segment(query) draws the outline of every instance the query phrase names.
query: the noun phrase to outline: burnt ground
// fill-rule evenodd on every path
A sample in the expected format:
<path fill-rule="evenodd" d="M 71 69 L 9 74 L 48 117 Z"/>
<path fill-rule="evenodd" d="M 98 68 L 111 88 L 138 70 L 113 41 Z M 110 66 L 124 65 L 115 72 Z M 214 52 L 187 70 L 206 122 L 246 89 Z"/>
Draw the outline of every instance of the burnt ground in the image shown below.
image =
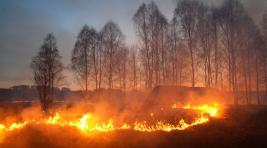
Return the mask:
<path fill-rule="evenodd" d="M 184 131 L 160 132 L 153 132 L 149 133 L 145 132 L 129 131 L 120 131 L 105 133 L 91 133 L 87 135 L 83 135 L 75 129 L 69 128 L 63 128 L 51 126 L 38 126 L 30 125 L 20 130 L 17 130 L 9 134 L 1 144 L 0 147 L 12 148 L 17 147 L 36 147 L 40 148 L 45 147 L 97 147 L 171 147 L 235 147 L 267 147 L 267 106 L 228 106 L 225 110 L 223 114 L 224 117 L 219 119 L 214 119 L 210 122 L 206 124 L 194 127 Z"/>

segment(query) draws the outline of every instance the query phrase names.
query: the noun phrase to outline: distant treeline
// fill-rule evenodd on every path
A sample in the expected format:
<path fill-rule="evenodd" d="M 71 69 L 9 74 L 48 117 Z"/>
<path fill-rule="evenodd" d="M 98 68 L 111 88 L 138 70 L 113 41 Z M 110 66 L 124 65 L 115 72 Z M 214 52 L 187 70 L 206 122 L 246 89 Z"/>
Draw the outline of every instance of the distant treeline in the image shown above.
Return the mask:
<path fill-rule="evenodd" d="M 36 86 L 22 85 L 18 85 L 20 86 L 14 86 L 10 88 L 6 89 L 7 88 L 0 88 L 0 102 L 15 101 L 37 101 L 39 98 L 38 92 Z M 81 91 L 73 91 L 68 88 L 64 88 L 60 89 L 58 88 L 54 88 L 54 98 L 58 100 L 65 100 L 63 99 L 69 98 L 80 99 L 82 94 Z"/>
<path fill-rule="evenodd" d="M 192 88 L 192 87 L 165 86 L 158 86 L 149 91 L 130 91 L 125 94 L 122 90 L 116 89 L 99 89 L 85 93 L 84 91 L 78 90 L 74 91 L 68 88 L 54 88 L 54 97 L 55 101 L 60 102 L 71 103 L 87 99 L 88 103 L 91 103 L 104 101 L 110 104 L 115 104 L 118 106 L 124 105 L 126 100 L 134 101 L 139 100 L 139 101 L 148 103 L 148 105 L 156 104 L 158 105 L 171 104 L 174 102 L 183 102 L 187 103 L 193 95 L 196 97 L 192 98 L 199 101 L 215 101 L 213 102 L 219 101 L 230 104 L 233 103 L 233 94 L 229 92 L 225 92 L 215 89 L 199 87 Z M 0 102 L 12 103 L 13 102 L 19 102 L 32 103 L 39 100 L 39 94 L 36 86 L 22 85 L 14 86 L 8 89 L 0 88 Z M 240 104 L 246 104 L 246 99 L 244 90 L 239 92 L 235 92 Z M 259 96 L 262 104 L 267 104 L 267 99 L 264 91 L 260 91 Z M 257 101 L 257 95 L 258 95 L 256 91 L 252 91 L 248 93 L 250 93 L 252 98 L 251 103 L 256 105 Z M 210 98 L 205 98 L 208 96 Z"/>

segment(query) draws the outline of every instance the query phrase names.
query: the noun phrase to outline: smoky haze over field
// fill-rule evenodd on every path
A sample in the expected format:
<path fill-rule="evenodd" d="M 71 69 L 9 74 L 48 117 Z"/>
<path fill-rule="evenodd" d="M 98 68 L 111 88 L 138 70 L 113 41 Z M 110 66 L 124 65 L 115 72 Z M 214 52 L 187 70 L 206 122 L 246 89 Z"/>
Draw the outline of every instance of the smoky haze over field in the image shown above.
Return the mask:
<path fill-rule="evenodd" d="M 0 147 L 111 147 L 266 147 L 267 143 L 267 32 L 267 4 L 266 0 L 108 0 L 49 0 L 45 1 L 37 0 L 18 1 L 14 0 L 0 0 Z"/>
<path fill-rule="evenodd" d="M 103 26 L 103 24 L 110 20 L 117 22 L 123 32 L 126 36 L 126 40 L 128 44 L 133 44 L 136 40 L 135 31 L 133 25 L 132 17 L 142 2 L 149 3 L 151 0 L 139 0 L 135 1 L 129 0 L 128 1 L 122 0 L 109 1 L 105 0 L 99 1 L 78 1 L 68 0 L 63 2 L 61 1 L 42 1 L 28 0 L 21 2 L 10 0 L 5 0 L 0 2 L 0 52 L 1 50 L 0 58 L 0 87 L 8 87 L 19 84 L 33 84 L 31 71 L 29 65 L 32 56 L 35 55 L 43 39 L 48 32 L 53 32 L 57 38 L 59 50 L 63 57 L 63 63 L 67 66 L 70 62 L 70 56 L 77 34 L 83 25 L 87 24 L 94 27 L 99 31 Z M 256 22 L 260 24 L 261 17 L 266 8 L 266 0 L 243 0 L 245 7 Z M 173 12 L 176 6 L 176 0 L 157 0 L 155 1 L 164 15 L 170 20 L 173 16 Z M 72 78 L 71 72 L 65 71 L 66 75 L 70 78 L 67 79 L 67 84 L 77 88 Z M 212 5 L 220 5 L 221 1 L 213 0 L 204 0 Z"/>

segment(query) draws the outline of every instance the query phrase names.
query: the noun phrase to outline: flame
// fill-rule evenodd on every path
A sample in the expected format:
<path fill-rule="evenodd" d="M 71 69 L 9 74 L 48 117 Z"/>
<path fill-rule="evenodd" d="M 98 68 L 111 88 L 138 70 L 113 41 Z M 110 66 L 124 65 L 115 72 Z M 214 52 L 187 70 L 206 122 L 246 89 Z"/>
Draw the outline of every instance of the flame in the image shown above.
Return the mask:
<path fill-rule="evenodd" d="M 216 117 L 218 115 L 219 109 L 219 103 L 214 103 L 210 105 L 208 104 L 206 104 L 198 106 L 192 106 L 189 104 L 188 104 L 182 108 L 187 109 L 188 109 L 200 111 L 200 114 L 209 114 L 209 116 L 214 117 Z"/>
<path fill-rule="evenodd" d="M 208 104 L 207 104 L 196 106 L 191 106 L 191 104 L 188 104 L 182 107 L 183 109 L 194 110 L 199 111 L 199 116 L 191 123 L 186 123 L 184 119 L 181 119 L 177 125 L 174 125 L 169 123 L 165 123 L 162 121 L 157 122 L 155 125 L 149 126 L 146 121 L 142 122 L 136 122 L 134 128 L 134 130 L 146 132 L 161 131 L 165 131 L 167 132 L 175 130 L 184 130 L 190 127 L 208 122 L 210 117 L 217 117 L 219 114 L 219 103 L 214 103 L 210 105 Z M 176 104 L 174 104 L 170 106 L 172 109 L 176 109 L 178 108 Z"/>
<path fill-rule="evenodd" d="M 177 108 L 176 104 L 174 104 L 171 106 L 173 109 Z"/>
<path fill-rule="evenodd" d="M 132 124 L 128 123 L 116 124 L 111 118 L 106 122 L 100 122 L 97 116 L 90 113 L 85 114 L 79 118 L 70 120 L 65 119 L 60 113 L 56 113 L 52 116 L 45 119 L 35 120 L 37 119 L 15 123 L 9 124 L 11 125 L 0 124 L 0 141 L 4 136 L 5 134 L 14 130 L 22 128 L 29 124 L 37 124 L 52 125 L 64 127 L 72 127 L 76 128 L 83 133 L 88 133 L 93 131 L 100 132 L 108 132 L 116 130 L 134 130 L 142 132 L 147 132 L 162 131 L 169 132 L 175 130 L 184 130 L 190 127 L 205 123 L 207 123 L 211 118 L 218 117 L 219 113 L 220 106 L 217 102 L 212 104 L 195 105 L 188 104 L 179 108 L 187 110 L 193 110 L 197 111 L 198 115 L 191 123 L 187 123 L 184 119 L 180 119 L 176 124 L 168 123 L 164 121 L 158 121 L 153 124 L 146 121 L 137 121 Z M 175 104 L 171 105 L 171 109 L 179 109 L 178 105 Z M 149 113 L 150 117 L 154 117 L 154 113 Z"/>

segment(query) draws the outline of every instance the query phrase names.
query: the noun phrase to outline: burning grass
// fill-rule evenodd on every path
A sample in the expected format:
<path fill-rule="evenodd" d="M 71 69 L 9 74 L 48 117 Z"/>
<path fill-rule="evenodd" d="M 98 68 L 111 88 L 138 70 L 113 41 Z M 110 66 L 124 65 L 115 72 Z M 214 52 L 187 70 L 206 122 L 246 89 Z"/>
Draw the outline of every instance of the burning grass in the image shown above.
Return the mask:
<path fill-rule="evenodd" d="M 265 147 L 267 144 L 265 139 L 267 138 L 267 117 L 267 110 L 266 106 L 223 106 L 218 103 L 218 113 L 212 117 L 208 113 L 214 114 L 213 109 L 207 109 L 212 112 L 200 111 L 199 109 L 208 108 L 216 104 L 207 105 L 203 104 L 198 106 L 185 104 L 181 106 L 177 104 L 173 104 L 168 107 L 159 110 L 159 112 L 154 111 L 152 117 L 150 112 L 141 113 L 142 115 L 131 115 L 136 117 L 138 123 L 144 123 L 141 121 L 146 121 L 146 125 L 150 127 L 156 124 L 158 120 L 173 125 L 177 125 L 182 118 L 188 124 L 192 123 L 200 115 L 208 117 L 209 121 L 194 126 L 194 125 L 183 130 L 158 130 L 149 132 L 134 129 L 135 123 L 132 118 L 118 117 L 112 116 L 112 130 L 103 131 L 86 129 L 86 127 L 91 127 L 90 123 L 99 123 L 99 127 L 104 123 L 108 125 L 109 121 L 109 117 L 102 118 L 102 116 L 98 117 L 95 112 L 90 113 L 90 118 L 85 114 L 72 110 L 70 112 L 56 109 L 54 114 L 50 116 L 42 116 L 34 118 L 39 121 L 39 124 L 31 122 L 9 131 L 4 131 L 4 136 L 0 145 L 1 148 L 20 147 L 18 148 L 39 147 Z M 80 130 L 79 127 L 61 124 L 64 121 L 72 122 L 76 121 L 77 125 L 81 123 L 88 123 L 82 125 Z M 24 115 L 21 121 L 33 119 L 33 115 L 28 115 L 28 111 L 26 111 L 28 117 Z M 8 121 L 3 120 L 3 124 L 7 128 L 11 126 Z M 22 123 L 20 122 L 15 122 L 14 119 L 9 119 L 10 123 Z M 78 110 L 82 110 L 81 105 Z M 127 122 L 127 126 L 122 124 Z M 118 129 L 120 126 L 125 128 Z"/>
<path fill-rule="evenodd" d="M 178 91 L 178 94 L 172 92 L 177 92 L 176 89 L 161 92 L 160 89 L 156 89 L 151 92 L 145 93 L 137 92 L 129 93 L 125 96 L 118 92 L 109 90 L 98 92 L 97 90 L 94 95 L 90 95 L 90 100 L 83 102 L 82 101 L 69 103 L 65 100 L 62 104 L 55 102 L 50 110 L 49 114 L 41 112 L 39 104 L 1 104 L 0 111 L 0 147 L 43 147 L 41 146 L 52 147 L 126 147 L 123 145 L 129 145 L 132 147 L 154 147 L 163 140 L 164 141 L 171 139 L 172 143 L 178 140 L 168 137 L 174 134 L 175 137 L 181 133 L 187 133 L 210 125 L 212 120 L 222 119 L 224 112 L 224 103 L 214 94 L 201 93 L 189 91 Z"/>
<path fill-rule="evenodd" d="M 169 106 L 169 110 L 174 113 L 178 111 L 189 112 L 194 112 L 195 117 L 188 121 L 183 118 L 175 121 L 171 121 L 171 122 L 167 120 L 155 119 L 159 113 L 150 113 L 147 117 L 139 119 L 135 119 L 135 121 L 127 121 L 127 119 L 111 118 L 106 117 L 104 118 L 98 116 L 97 114 L 89 113 L 82 114 L 80 117 L 74 114 L 67 113 L 62 111 L 55 112 L 53 115 L 39 118 L 37 119 L 34 118 L 17 122 L 8 123 L 4 123 L 0 124 L 0 132 L 2 141 L 4 141 L 7 134 L 14 131 L 24 128 L 28 126 L 54 126 L 66 128 L 73 128 L 78 130 L 82 134 L 88 135 L 89 134 L 99 132 L 109 132 L 121 130 L 130 130 L 142 132 L 152 132 L 161 131 L 168 132 L 178 130 L 184 130 L 196 125 L 203 124 L 209 122 L 210 118 L 220 117 L 219 116 L 221 106 L 217 103 L 212 103 L 214 104 L 193 105 L 188 104 L 183 106 L 179 106 L 175 104 Z M 105 121 L 102 119 L 109 119 Z"/>

